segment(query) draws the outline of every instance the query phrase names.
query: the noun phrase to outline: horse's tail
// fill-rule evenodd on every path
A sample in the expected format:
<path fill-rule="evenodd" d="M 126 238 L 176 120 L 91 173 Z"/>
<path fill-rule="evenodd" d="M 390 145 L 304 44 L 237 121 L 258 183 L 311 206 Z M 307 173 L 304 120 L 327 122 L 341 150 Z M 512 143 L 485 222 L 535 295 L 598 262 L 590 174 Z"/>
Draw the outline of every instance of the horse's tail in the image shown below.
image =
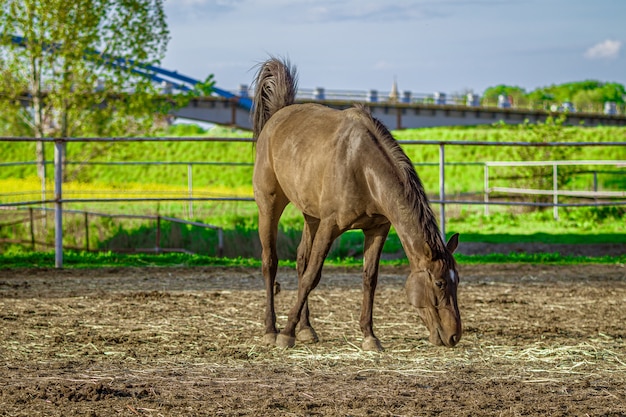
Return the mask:
<path fill-rule="evenodd" d="M 294 103 L 297 89 L 297 72 L 295 67 L 290 64 L 288 60 L 282 60 L 272 57 L 260 65 L 255 82 L 255 88 L 253 118 L 253 135 L 255 139 L 259 136 L 266 122 L 279 110 Z"/>

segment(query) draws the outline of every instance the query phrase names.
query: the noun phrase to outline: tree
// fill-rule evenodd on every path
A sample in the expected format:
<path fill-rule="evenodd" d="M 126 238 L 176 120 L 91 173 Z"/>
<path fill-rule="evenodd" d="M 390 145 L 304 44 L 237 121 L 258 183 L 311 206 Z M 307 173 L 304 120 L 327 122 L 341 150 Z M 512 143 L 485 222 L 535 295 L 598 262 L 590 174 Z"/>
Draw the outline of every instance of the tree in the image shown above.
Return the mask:
<path fill-rule="evenodd" d="M 0 56 L 0 135 L 5 136 L 13 135 L 20 136 L 24 136 L 29 134 L 29 128 L 20 114 L 22 110 L 21 98 L 12 91 L 27 91 L 27 85 L 26 81 L 10 71 L 5 63 Z"/>
<path fill-rule="evenodd" d="M 619 105 L 623 105 L 626 97 L 626 91 L 623 85 L 616 83 L 606 83 L 595 80 L 586 80 L 584 81 L 572 82 L 538 88 L 526 94 L 522 90 L 517 87 L 510 87 L 502 85 L 488 88 L 485 92 L 484 97 L 492 99 L 499 94 L 513 95 L 516 92 L 525 96 L 521 99 L 518 99 L 518 105 L 525 100 L 531 108 L 550 109 L 552 105 L 560 105 L 565 102 L 572 102 L 578 111 L 593 111 L 597 112 L 602 111 L 605 102 L 613 102 Z"/>
<path fill-rule="evenodd" d="M 517 106 L 524 106 L 526 103 L 526 92 L 523 88 L 515 86 L 499 85 L 494 87 L 490 87 L 486 89 L 483 95 L 483 100 L 489 105 L 493 105 L 498 102 L 498 98 L 501 94 L 511 99 L 513 103 Z"/>
<path fill-rule="evenodd" d="M 127 136 L 146 132 L 153 128 L 154 113 L 167 111 L 162 100 L 155 100 L 156 89 L 150 80 L 135 73 L 142 64 L 158 64 L 164 55 L 169 36 L 163 8 L 163 0 L 0 0 L 0 60 L 2 73 L 12 75 L 0 84 L 0 106 L 9 114 L 1 120 L 6 125 L 13 125 L 15 132 L 24 133 L 19 127 L 27 127 L 29 135 L 37 138 L 97 135 L 114 135 Z M 45 156 L 43 142 L 38 142 L 36 153 L 40 176 L 45 180 Z M 28 106 L 17 106 L 16 103 L 24 103 L 27 98 Z"/>

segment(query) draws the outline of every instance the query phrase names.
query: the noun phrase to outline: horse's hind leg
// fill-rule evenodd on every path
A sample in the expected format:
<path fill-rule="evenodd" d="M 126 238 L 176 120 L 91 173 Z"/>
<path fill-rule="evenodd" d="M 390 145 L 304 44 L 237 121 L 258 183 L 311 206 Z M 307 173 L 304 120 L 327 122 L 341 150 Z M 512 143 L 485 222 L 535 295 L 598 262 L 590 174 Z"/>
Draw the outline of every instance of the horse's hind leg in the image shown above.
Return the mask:
<path fill-rule="evenodd" d="M 311 252 L 313 239 L 317 231 L 319 220 L 315 219 L 316 220 L 307 219 L 305 222 L 301 241 L 298 247 L 297 256 L 297 264 L 298 280 L 300 281 L 306 270 Z M 310 322 L 309 314 L 308 297 L 300 315 L 300 319 L 297 334 L 297 339 L 304 342 L 318 342 L 319 339 L 315 331 Z M 318 276 L 316 279 L 318 282 L 321 276 Z"/>
<path fill-rule="evenodd" d="M 276 316 L 274 304 L 274 292 L 275 280 L 277 272 L 278 260 L 276 244 L 278 229 L 278 223 L 281 214 L 287 204 L 286 200 L 279 200 L 275 194 L 268 198 L 261 198 L 257 195 L 257 202 L 259 209 L 259 236 L 262 247 L 262 271 L 265 283 L 266 297 L 265 319 L 264 317 L 265 331 L 263 341 L 268 344 L 275 344 L 277 332 L 276 323 Z"/>
<path fill-rule="evenodd" d="M 363 296 L 360 319 L 360 327 L 363 333 L 363 341 L 362 346 L 363 350 L 374 351 L 382 351 L 383 349 L 379 339 L 374 335 L 373 328 L 373 305 L 378 276 L 379 267 L 379 263 L 383 247 L 390 228 L 390 224 L 386 224 L 370 230 L 365 230 L 363 284 Z"/>

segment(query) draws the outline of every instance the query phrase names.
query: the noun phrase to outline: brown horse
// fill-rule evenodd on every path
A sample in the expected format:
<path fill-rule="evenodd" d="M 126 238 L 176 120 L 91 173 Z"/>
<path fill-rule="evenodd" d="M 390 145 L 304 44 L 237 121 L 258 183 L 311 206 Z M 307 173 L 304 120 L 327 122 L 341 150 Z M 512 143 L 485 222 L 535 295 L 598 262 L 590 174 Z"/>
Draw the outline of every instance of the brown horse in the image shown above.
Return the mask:
<path fill-rule="evenodd" d="M 364 350 L 382 350 L 381 344 L 373 332 L 372 311 L 382 249 L 391 225 L 395 227 L 409 260 L 411 271 L 406 282 L 407 296 L 430 331 L 430 341 L 437 345 L 455 346 L 463 333 L 457 302 L 458 275 L 453 253 L 458 244 L 458 235 L 454 235 L 446 245 L 442 238 L 426 194 L 411 162 L 387 129 L 361 106 L 339 111 L 317 104 L 294 104 L 296 89 L 296 70 L 287 62 L 272 57 L 260 66 L 255 83 L 253 126 L 256 143 L 256 159 L 253 178 L 254 194 L 259 212 L 259 234 L 262 247 L 262 270 L 266 286 L 265 342 L 283 347 L 293 347 L 296 339 L 296 327 L 300 321 L 298 340 L 318 341 L 317 336 L 310 323 L 307 297 L 320 281 L 322 266 L 333 241 L 344 232 L 351 229 L 362 229 L 365 235 L 364 248 L 363 295 L 360 319 Z M 277 333 L 274 303 L 274 288 L 278 262 L 276 246 L 279 220 L 285 208 L 291 202 L 302 212 L 305 220 L 302 239 L 297 251 L 298 291 L 297 302 L 288 315 L 288 320 L 282 332 Z"/>

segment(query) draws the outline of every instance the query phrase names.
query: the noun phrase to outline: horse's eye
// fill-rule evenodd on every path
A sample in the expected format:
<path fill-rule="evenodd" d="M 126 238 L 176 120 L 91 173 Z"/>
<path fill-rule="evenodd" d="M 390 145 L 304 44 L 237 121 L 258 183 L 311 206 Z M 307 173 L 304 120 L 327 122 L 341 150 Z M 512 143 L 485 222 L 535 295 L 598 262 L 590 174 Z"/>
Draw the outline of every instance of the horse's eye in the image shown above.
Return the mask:
<path fill-rule="evenodd" d="M 446 282 L 444 281 L 439 281 L 439 280 L 435 282 L 436 286 L 440 289 L 444 289 L 444 288 L 446 284 Z"/>

